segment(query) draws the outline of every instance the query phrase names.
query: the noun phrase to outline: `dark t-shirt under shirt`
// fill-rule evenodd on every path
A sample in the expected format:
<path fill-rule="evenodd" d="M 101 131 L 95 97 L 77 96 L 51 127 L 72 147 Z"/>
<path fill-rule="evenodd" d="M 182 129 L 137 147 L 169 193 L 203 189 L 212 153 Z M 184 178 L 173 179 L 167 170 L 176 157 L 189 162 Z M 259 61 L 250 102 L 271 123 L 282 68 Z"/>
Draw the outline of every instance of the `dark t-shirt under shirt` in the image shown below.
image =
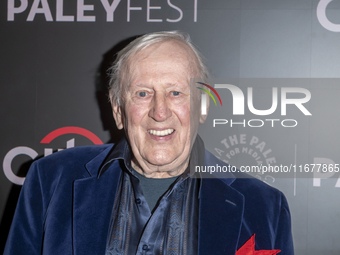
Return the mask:
<path fill-rule="evenodd" d="M 147 202 L 151 212 L 153 211 L 158 201 L 169 188 L 175 181 L 178 177 L 178 176 L 167 178 L 148 178 L 143 175 L 139 173 L 134 169 L 133 168 L 134 173 L 137 177 L 139 179 L 143 194 Z"/>

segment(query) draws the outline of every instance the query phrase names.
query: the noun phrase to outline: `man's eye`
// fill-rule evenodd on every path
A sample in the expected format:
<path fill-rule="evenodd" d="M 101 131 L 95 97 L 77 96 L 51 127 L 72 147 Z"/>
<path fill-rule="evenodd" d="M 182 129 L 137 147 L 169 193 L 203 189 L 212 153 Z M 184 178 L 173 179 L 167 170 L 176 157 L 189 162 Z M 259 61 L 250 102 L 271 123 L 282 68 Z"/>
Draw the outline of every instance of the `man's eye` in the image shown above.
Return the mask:
<path fill-rule="evenodd" d="M 180 94 L 180 92 L 176 91 L 174 91 L 171 93 L 175 96 L 181 95 Z"/>
<path fill-rule="evenodd" d="M 139 92 L 138 95 L 140 97 L 146 97 L 147 93 L 143 91 L 141 92 Z"/>

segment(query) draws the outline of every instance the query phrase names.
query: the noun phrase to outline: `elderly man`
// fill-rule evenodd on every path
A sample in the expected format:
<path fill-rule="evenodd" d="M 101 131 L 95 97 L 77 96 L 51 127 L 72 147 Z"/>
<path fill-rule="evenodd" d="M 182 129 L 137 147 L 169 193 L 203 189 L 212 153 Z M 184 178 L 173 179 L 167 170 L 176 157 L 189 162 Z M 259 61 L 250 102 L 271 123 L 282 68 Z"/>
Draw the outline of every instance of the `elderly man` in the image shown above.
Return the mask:
<path fill-rule="evenodd" d="M 136 39 L 120 52 L 111 70 L 110 97 L 117 128 L 125 130 L 126 138 L 114 145 L 79 147 L 59 152 L 39 160 L 32 165 L 22 190 L 4 254 L 64 254 L 189 254 L 239 254 L 293 254 L 289 208 L 282 193 L 258 180 L 250 178 L 245 179 L 230 173 L 221 178 L 192 178 L 189 169 L 191 165 L 224 165 L 204 148 L 203 142 L 197 135 L 199 121 L 204 122 L 205 118 L 200 113 L 199 90 L 190 90 L 190 78 L 207 79 L 206 68 L 199 53 L 191 43 L 187 35 L 174 31 L 148 34 Z"/>

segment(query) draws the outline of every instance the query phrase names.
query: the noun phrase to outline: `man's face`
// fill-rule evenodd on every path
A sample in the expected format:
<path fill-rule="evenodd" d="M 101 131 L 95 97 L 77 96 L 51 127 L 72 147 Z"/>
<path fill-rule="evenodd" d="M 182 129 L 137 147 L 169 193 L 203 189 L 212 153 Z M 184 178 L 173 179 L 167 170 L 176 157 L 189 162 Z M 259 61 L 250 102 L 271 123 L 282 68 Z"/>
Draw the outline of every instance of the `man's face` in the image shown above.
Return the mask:
<path fill-rule="evenodd" d="M 133 152 L 134 158 L 132 164 L 135 169 L 149 177 L 159 178 L 178 175 L 184 171 L 188 163 L 192 142 L 197 133 L 199 114 L 193 114 L 194 118 L 190 124 L 190 79 L 193 75 L 193 54 L 184 44 L 174 41 L 169 41 L 152 45 L 138 53 L 130 59 L 130 74 L 131 84 L 124 98 L 124 106 L 120 109 L 114 106 L 114 115 L 119 128 L 124 127 Z M 120 111 L 124 112 L 122 121 Z M 196 111 L 200 109 L 198 101 Z"/>

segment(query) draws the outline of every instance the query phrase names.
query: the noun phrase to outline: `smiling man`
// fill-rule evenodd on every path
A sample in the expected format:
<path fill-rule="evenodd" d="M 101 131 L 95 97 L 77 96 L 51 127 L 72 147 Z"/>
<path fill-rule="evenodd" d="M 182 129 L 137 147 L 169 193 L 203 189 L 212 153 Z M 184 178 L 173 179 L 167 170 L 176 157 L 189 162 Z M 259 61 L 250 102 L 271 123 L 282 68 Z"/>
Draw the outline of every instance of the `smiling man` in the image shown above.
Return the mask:
<path fill-rule="evenodd" d="M 4 254 L 103 254 L 189 254 L 239 254 L 293 254 L 289 208 L 282 193 L 258 180 L 239 174 L 226 173 L 222 178 L 204 178 L 200 175 L 190 173 L 189 169 L 194 166 L 225 165 L 205 149 L 203 142 L 197 134 L 199 122 L 204 122 L 206 115 L 202 116 L 200 112 L 200 89 L 191 89 L 193 77 L 206 81 L 208 74 L 200 54 L 190 41 L 188 35 L 175 31 L 148 34 L 138 38 L 121 51 L 111 69 L 110 98 L 117 127 L 125 130 L 126 137 L 115 145 L 79 147 L 56 153 L 33 163 L 22 190 Z"/>
<path fill-rule="evenodd" d="M 190 78 L 196 77 L 198 73 L 197 58 L 189 46 L 178 40 L 173 39 L 153 44 L 136 54 L 127 61 L 129 77 L 129 84 L 123 84 L 128 88 L 124 96 L 124 105 L 120 105 L 112 98 L 114 115 L 118 128 L 125 128 L 133 154 L 132 167 L 140 173 L 152 178 L 163 178 L 177 176 L 183 173 L 188 164 L 191 147 L 197 133 L 198 121 L 190 123 Z M 190 129 L 190 124 L 195 127 L 192 133 Z"/>

